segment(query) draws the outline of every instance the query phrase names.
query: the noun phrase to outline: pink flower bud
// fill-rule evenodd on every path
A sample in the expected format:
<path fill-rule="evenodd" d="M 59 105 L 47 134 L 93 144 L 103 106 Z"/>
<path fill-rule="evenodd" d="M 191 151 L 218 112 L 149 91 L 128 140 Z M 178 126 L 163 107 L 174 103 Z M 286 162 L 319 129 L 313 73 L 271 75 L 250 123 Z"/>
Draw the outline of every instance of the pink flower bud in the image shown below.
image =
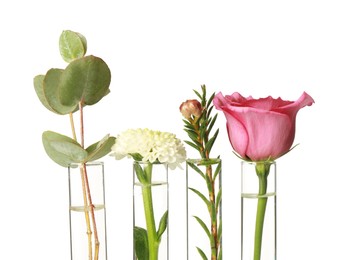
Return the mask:
<path fill-rule="evenodd" d="M 180 105 L 180 111 L 185 118 L 188 119 L 190 119 L 192 115 L 193 116 L 197 118 L 201 116 L 202 112 L 202 107 L 199 101 L 195 99 L 191 100 L 188 100 L 184 102 Z"/>

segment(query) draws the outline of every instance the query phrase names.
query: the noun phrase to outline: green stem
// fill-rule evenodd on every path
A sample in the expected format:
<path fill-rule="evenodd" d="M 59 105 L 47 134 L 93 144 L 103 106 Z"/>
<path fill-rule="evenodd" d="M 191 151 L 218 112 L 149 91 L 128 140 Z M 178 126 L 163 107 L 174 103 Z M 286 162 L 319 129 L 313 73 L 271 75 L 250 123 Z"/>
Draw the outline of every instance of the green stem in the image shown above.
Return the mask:
<path fill-rule="evenodd" d="M 74 140 L 77 141 L 76 133 L 75 128 L 73 116 L 73 113 L 69 113 L 70 122 L 72 133 L 72 135 Z"/>
<path fill-rule="evenodd" d="M 152 164 L 149 163 L 144 169 L 146 175 L 146 179 L 147 181 L 142 187 L 142 195 L 144 206 L 145 215 L 147 232 L 148 237 L 149 255 L 149 260 L 158 260 L 158 255 L 159 243 L 157 235 L 154 215 L 151 185 L 152 185 L 151 181 L 152 177 Z"/>
<path fill-rule="evenodd" d="M 215 188 L 213 176 L 212 171 L 212 165 L 211 167 L 210 165 L 206 167 L 206 174 L 209 179 L 210 183 L 210 187 L 209 185 L 207 185 L 209 189 L 209 194 L 210 204 L 211 202 L 212 206 L 210 209 L 211 230 L 212 237 L 211 246 L 211 260 L 216 260 L 218 255 L 218 234 L 217 225 L 218 227 L 217 220 L 217 214 L 215 196 Z"/>
<path fill-rule="evenodd" d="M 99 242 L 95 216 L 94 207 L 92 200 L 90 188 L 89 184 L 88 175 L 86 169 L 86 163 L 83 163 L 82 168 L 84 182 L 83 187 L 83 193 L 87 192 L 86 193 L 87 199 L 87 210 L 90 211 L 91 215 L 91 219 L 93 227 L 94 243 L 94 260 L 98 260 L 99 258 L 99 248 L 100 244 Z M 80 121 L 80 137 L 81 141 L 80 145 L 84 150 L 84 141 L 85 137 L 84 132 L 84 117 L 83 108 L 84 104 L 82 99 L 79 103 Z M 90 221 L 87 217 L 86 221 L 88 226 L 88 230 L 90 229 L 91 231 L 90 222 Z M 92 249 L 92 243 L 91 245 L 91 249 L 89 249 L 90 252 Z M 71 120 L 71 124 L 74 125 L 74 124 Z M 82 195 L 85 196 L 85 194 Z"/>
<path fill-rule="evenodd" d="M 263 195 L 265 195 L 267 191 L 267 178 L 269 173 L 270 167 L 270 163 L 260 162 L 256 164 L 256 172 L 259 179 L 259 191 L 258 195 L 259 195 L 257 207 L 256 220 L 255 230 L 254 251 L 254 260 L 260 260 L 261 258 L 262 239 L 264 223 L 266 209 L 267 203 L 267 197 Z"/>

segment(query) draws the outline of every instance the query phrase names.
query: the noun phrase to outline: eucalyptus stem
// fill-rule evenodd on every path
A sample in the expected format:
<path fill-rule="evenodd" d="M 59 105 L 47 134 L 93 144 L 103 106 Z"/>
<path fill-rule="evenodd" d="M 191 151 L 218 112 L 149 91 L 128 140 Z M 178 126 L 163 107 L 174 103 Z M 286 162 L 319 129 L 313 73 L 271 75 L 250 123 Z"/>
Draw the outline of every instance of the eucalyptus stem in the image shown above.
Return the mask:
<path fill-rule="evenodd" d="M 86 204 L 84 204 L 84 210 L 88 212 L 90 211 L 91 212 L 91 216 L 93 228 L 95 252 L 94 253 L 94 260 L 98 260 L 99 256 L 99 242 L 97 229 L 94 210 L 94 206 L 92 202 L 91 194 L 86 167 L 86 163 L 82 163 L 83 181 L 83 196 L 87 197 L 86 201 L 84 199 L 84 203 L 86 202 Z M 81 147 L 84 148 L 84 130 L 83 109 L 83 100 L 79 102 L 80 120 L 80 129 Z M 88 231 L 91 230 L 89 216 L 86 219 L 87 227 Z M 91 250 L 90 248 L 90 236 L 88 232 L 89 240 L 89 253 L 91 251 L 92 253 L 92 241 L 91 243 Z"/>
<path fill-rule="evenodd" d="M 86 193 L 85 178 L 83 165 L 80 166 L 80 170 L 82 185 L 83 195 L 84 207 L 84 211 L 86 223 L 87 233 L 86 231 L 88 238 L 88 256 L 89 260 L 92 260 L 92 232 L 91 228 L 89 212 L 88 205 L 88 199 Z"/>
<path fill-rule="evenodd" d="M 262 239 L 263 231 L 267 202 L 267 198 L 265 195 L 267 191 L 267 179 L 269 172 L 270 168 L 270 164 L 264 162 L 257 163 L 255 167 L 257 175 L 259 179 L 259 185 L 258 200 L 256 218 L 255 230 L 254 245 L 254 260 L 260 260 L 261 258 Z"/>
<path fill-rule="evenodd" d="M 83 195 L 84 207 L 84 211 L 86 224 L 88 240 L 88 256 L 89 260 L 92 260 L 93 251 L 92 248 L 92 233 L 90 220 L 89 211 L 89 205 L 88 201 L 86 180 L 85 175 L 86 177 L 86 171 L 85 164 L 80 165 L 80 171 L 82 186 Z M 70 122 L 72 133 L 73 138 L 76 142 L 77 140 L 75 128 L 73 116 L 73 113 L 69 113 Z M 83 140 L 84 133 L 83 132 L 83 128 L 81 132 L 82 140 Z M 81 122 L 83 121 L 82 110 L 81 111 Z"/>
<path fill-rule="evenodd" d="M 71 113 L 69 113 L 70 122 L 72 133 L 73 138 L 76 142 L 77 140 L 75 128 L 73 116 L 73 115 L 72 111 Z"/>
<path fill-rule="evenodd" d="M 80 120 L 80 135 L 81 141 L 80 140 L 81 144 L 80 142 L 82 148 L 84 148 L 84 124 L 83 107 L 84 103 L 82 99 L 79 103 Z"/>
<path fill-rule="evenodd" d="M 85 182 L 86 189 L 89 203 L 89 210 L 91 211 L 91 215 L 94 233 L 95 252 L 94 256 L 94 260 L 98 260 L 99 256 L 99 249 L 100 241 L 99 243 L 97 228 L 96 223 L 94 210 L 95 208 L 94 204 L 93 204 L 90 190 L 87 172 L 86 168 L 86 164 L 84 162 L 83 166 L 83 170 Z"/>

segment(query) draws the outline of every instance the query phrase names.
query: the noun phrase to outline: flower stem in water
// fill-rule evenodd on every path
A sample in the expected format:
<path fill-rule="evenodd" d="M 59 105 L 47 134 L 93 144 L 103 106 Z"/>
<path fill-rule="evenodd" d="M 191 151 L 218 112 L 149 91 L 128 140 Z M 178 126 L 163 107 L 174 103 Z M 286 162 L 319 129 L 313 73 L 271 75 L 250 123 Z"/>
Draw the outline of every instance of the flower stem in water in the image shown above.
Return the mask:
<path fill-rule="evenodd" d="M 153 207 L 151 183 L 152 175 L 152 164 L 149 163 L 145 168 L 144 170 L 146 174 L 147 182 L 146 184 L 142 186 L 142 194 L 144 206 L 145 215 L 147 232 L 148 237 L 149 255 L 149 260 L 158 260 L 158 255 L 159 243 L 156 230 L 154 212 Z"/>
<path fill-rule="evenodd" d="M 95 247 L 94 256 L 93 260 L 98 260 L 99 256 L 99 247 L 100 243 L 99 242 L 97 229 L 94 210 L 94 206 L 92 200 L 90 189 L 87 172 L 86 167 L 86 163 L 82 163 L 82 168 L 83 192 L 84 199 L 85 213 L 87 228 L 88 230 L 89 258 L 92 259 L 92 241 L 91 236 L 92 232 L 91 229 L 89 213 L 86 216 L 86 211 L 88 212 L 90 208 L 93 229 L 94 241 L 94 249 Z M 79 102 L 80 120 L 80 129 L 81 147 L 84 148 L 84 131 L 83 108 L 83 100 Z"/>
<path fill-rule="evenodd" d="M 256 172 L 259 179 L 259 194 L 257 207 L 256 220 L 255 228 L 254 249 L 254 260 L 260 260 L 261 258 L 262 239 L 264 223 L 266 209 L 267 203 L 267 197 L 261 196 L 266 194 L 267 190 L 267 179 L 269 172 L 270 168 L 270 164 L 268 163 L 262 162 L 258 162 L 255 167 L 256 167 Z"/>

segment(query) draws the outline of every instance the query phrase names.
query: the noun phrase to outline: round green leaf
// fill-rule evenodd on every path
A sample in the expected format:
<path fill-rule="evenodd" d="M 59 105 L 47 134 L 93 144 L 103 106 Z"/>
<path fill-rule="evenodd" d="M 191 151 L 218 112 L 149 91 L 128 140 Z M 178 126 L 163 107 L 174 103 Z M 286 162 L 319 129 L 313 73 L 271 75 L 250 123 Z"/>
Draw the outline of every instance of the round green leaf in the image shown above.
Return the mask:
<path fill-rule="evenodd" d="M 80 145 L 80 144 L 73 139 L 55 132 L 49 131 L 45 131 L 42 135 L 42 139 L 43 145 L 47 154 L 53 161 L 62 166 L 65 167 L 72 163 L 79 163 L 84 161 L 88 154 Z"/>
<path fill-rule="evenodd" d="M 82 34 L 68 30 L 66 30 L 61 33 L 59 40 L 59 45 L 60 53 L 62 57 L 66 62 L 70 62 L 76 59 L 84 57 L 85 54 L 87 49 L 87 43 L 86 39 Z"/>
<path fill-rule="evenodd" d="M 63 70 L 59 69 L 50 69 L 46 75 L 37 75 L 34 79 L 34 88 L 39 99 L 44 106 L 49 110 L 55 113 L 62 115 L 78 110 L 78 106 L 66 106 L 62 105 L 58 97 L 58 91 L 60 79 L 63 72 Z"/>
<path fill-rule="evenodd" d="M 73 61 L 67 66 L 62 76 L 59 91 L 59 96 L 61 103 L 66 106 L 76 106 L 81 100 L 86 105 L 92 105 L 96 103 L 109 93 L 109 88 L 111 77 L 110 69 L 102 59 L 91 55 Z"/>
<path fill-rule="evenodd" d="M 62 105 L 59 98 L 59 89 L 62 73 L 63 75 L 64 70 L 60 69 L 50 69 L 45 76 L 43 80 L 43 92 L 46 100 L 50 107 L 52 111 L 59 114 L 64 115 L 75 111 L 78 110 L 78 104 L 76 104 L 69 106 Z"/>
<path fill-rule="evenodd" d="M 49 110 L 53 112 L 55 112 L 48 102 L 45 95 L 43 88 L 43 82 L 45 75 L 38 75 L 34 77 L 34 88 L 39 99 L 44 106 Z"/>
<path fill-rule="evenodd" d="M 111 148 L 114 144 L 116 139 L 117 138 L 106 135 L 102 140 L 93 144 L 89 146 L 86 150 L 88 152 L 88 156 L 85 160 L 84 162 L 87 162 L 96 160 L 101 158 L 108 154 L 111 150 Z"/>

